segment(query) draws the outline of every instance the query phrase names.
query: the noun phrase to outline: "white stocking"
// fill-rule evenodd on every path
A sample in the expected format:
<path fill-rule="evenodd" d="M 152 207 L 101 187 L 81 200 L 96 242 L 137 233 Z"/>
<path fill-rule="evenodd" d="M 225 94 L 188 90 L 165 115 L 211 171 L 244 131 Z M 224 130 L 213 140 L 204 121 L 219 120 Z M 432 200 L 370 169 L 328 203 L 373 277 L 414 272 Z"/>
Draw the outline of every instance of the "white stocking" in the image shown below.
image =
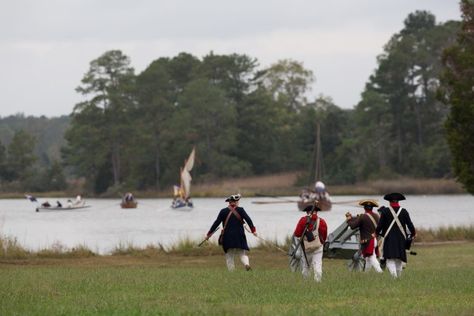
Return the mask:
<path fill-rule="evenodd" d="M 226 264 L 229 271 L 231 271 L 235 270 L 234 257 L 235 253 L 235 249 L 228 249 L 227 253 L 225 254 Z"/>

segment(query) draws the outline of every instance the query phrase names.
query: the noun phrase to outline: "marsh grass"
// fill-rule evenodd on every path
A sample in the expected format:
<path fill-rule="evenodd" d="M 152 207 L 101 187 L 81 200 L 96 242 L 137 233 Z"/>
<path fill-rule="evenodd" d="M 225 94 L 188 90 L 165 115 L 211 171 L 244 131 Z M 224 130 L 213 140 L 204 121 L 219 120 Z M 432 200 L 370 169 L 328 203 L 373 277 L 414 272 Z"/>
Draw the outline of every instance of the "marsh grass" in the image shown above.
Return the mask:
<path fill-rule="evenodd" d="M 323 281 L 320 285 L 312 280 L 306 280 L 298 273 L 291 273 L 287 267 L 287 257 L 277 253 L 254 249 L 249 253 L 253 271 L 247 272 L 237 263 L 237 270 L 231 273 L 226 270 L 222 254 L 193 258 L 177 254 L 161 254 L 153 258 L 122 256 L 105 256 L 88 258 L 84 260 L 71 259 L 35 261 L 28 265 L 28 261 L 15 264 L 15 260 L 0 263 L 0 315 L 313 315 L 472 315 L 474 311 L 474 286 L 474 243 L 449 245 L 417 246 L 418 256 L 409 256 L 409 262 L 400 279 L 393 280 L 386 271 L 382 274 L 349 272 L 346 267 L 347 261 L 341 260 L 323 259 Z"/>
<path fill-rule="evenodd" d="M 110 253 L 111 256 L 154 257 L 165 255 L 202 256 L 210 256 L 218 254 L 222 252 L 221 248 L 216 242 L 208 241 L 199 246 L 200 241 L 190 239 L 189 237 L 184 237 L 172 245 L 166 247 L 161 244 L 150 244 L 144 247 L 135 246 L 133 243 L 119 243 Z M 13 237 L 5 236 L 0 235 L 0 258 L 13 259 L 42 258 L 87 258 L 101 255 L 94 252 L 85 245 L 80 245 L 70 248 L 65 246 L 58 242 L 55 243 L 49 247 L 34 251 L 26 249 L 18 243 L 17 239 Z M 418 229 L 416 243 L 420 242 L 424 243 L 462 241 L 474 241 L 474 225 L 455 227 L 450 226 L 434 229 Z M 286 252 L 291 242 L 291 236 L 287 236 L 282 243 L 277 240 L 273 240 L 260 238 L 259 242 L 253 249 L 261 251 L 278 253 Z"/>
<path fill-rule="evenodd" d="M 193 184 L 193 197 L 224 197 L 234 193 L 239 192 L 247 197 L 265 194 L 272 196 L 298 196 L 301 192 L 301 188 L 308 185 L 304 172 L 294 171 L 268 175 L 237 178 L 212 180 Z M 453 179 L 431 179 L 400 177 L 394 175 L 387 179 L 377 179 L 353 184 L 341 185 L 326 183 L 331 194 L 336 195 L 383 195 L 389 192 L 402 192 L 406 194 L 467 194 L 461 185 Z M 156 198 L 171 197 L 172 192 L 168 190 L 158 191 L 148 190 L 134 192 L 137 198 Z M 39 197 L 66 197 L 74 196 L 73 192 L 82 192 L 84 189 L 76 190 L 52 192 L 30 192 L 30 194 Z M 24 198 L 24 192 L 16 192 L 10 188 L 9 192 L 0 192 L 0 198 Z M 99 196 L 103 198 L 120 198 L 122 189 L 116 188 Z"/>
<path fill-rule="evenodd" d="M 92 257 L 97 255 L 86 246 L 84 245 L 80 245 L 75 247 L 69 248 L 65 246 L 58 242 L 56 242 L 50 247 L 42 249 L 33 254 L 39 258 L 85 258 Z"/>
<path fill-rule="evenodd" d="M 160 244 L 156 245 L 150 244 L 143 248 L 137 247 L 130 243 L 126 244 L 120 243 L 111 253 L 112 256 L 126 256 L 124 255 L 133 256 L 154 257 L 161 254 L 165 252 L 164 247 Z"/>
<path fill-rule="evenodd" d="M 465 240 L 470 241 L 474 241 L 474 224 L 469 226 L 462 226 L 458 227 L 450 226 L 433 229 L 421 229 L 417 230 L 417 242 L 432 242 L 455 241 L 463 241 Z"/>
<path fill-rule="evenodd" d="M 27 257 L 30 256 L 30 252 L 20 245 L 15 237 L 3 236 L 0 235 L 0 258 L 22 259 Z"/>

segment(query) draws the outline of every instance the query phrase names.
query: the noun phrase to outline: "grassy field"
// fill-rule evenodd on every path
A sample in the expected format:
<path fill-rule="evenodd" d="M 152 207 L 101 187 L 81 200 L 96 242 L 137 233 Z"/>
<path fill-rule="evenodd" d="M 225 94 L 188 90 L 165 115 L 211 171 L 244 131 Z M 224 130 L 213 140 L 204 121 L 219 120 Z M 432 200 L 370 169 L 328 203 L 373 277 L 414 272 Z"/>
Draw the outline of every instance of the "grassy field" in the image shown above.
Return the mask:
<path fill-rule="evenodd" d="M 325 259 L 323 265 L 323 282 L 318 284 L 311 280 L 303 280 L 300 274 L 288 272 L 287 257 L 282 253 L 260 249 L 251 251 L 250 258 L 254 270 L 247 272 L 241 268 L 232 273 L 227 272 L 222 254 L 202 249 L 209 255 L 178 253 L 162 253 L 151 256 L 101 256 L 54 259 L 49 258 L 0 259 L 0 315 L 370 315 L 474 315 L 474 242 L 464 242 L 436 245 L 416 246 L 417 256 L 410 256 L 408 265 L 400 279 L 393 280 L 386 270 L 381 276 L 373 272 L 367 274 L 350 272 L 346 268 L 347 261 Z"/>

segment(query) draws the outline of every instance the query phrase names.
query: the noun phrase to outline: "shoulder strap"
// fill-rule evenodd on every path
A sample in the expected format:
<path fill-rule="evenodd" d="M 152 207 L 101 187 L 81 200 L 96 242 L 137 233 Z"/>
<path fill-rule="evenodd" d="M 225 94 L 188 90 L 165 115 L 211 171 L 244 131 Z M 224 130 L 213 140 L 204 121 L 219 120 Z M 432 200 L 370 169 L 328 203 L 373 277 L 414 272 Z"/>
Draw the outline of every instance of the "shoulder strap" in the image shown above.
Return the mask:
<path fill-rule="evenodd" d="M 384 239 L 388 234 L 393 226 L 395 222 L 396 215 L 395 215 L 391 223 L 384 236 L 383 235 Z M 399 212 L 401 210 L 400 208 Z"/>
<path fill-rule="evenodd" d="M 242 222 L 242 219 L 240 215 L 236 210 L 229 207 L 227 208 L 230 210 L 228 214 L 224 223 L 223 230 L 224 231 L 226 227 L 231 215 L 234 214 L 237 218 L 238 220 Z"/>
<path fill-rule="evenodd" d="M 242 220 L 242 218 L 238 212 L 237 213 L 236 209 L 233 209 L 229 207 L 229 208 L 231 211 L 230 213 L 234 214 L 240 222 L 244 222 Z"/>
<path fill-rule="evenodd" d="M 405 239 L 407 238 L 405 231 L 399 220 L 398 216 L 400 213 L 402 209 L 401 207 L 396 215 L 395 212 L 391 206 L 389 206 L 389 208 L 392 214 L 393 217 L 394 215 L 394 220 L 395 220 L 399 228 Z"/>
<path fill-rule="evenodd" d="M 224 225 L 222 231 L 224 231 L 230 218 L 230 217 L 232 214 L 233 213 L 231 209 L 228 214 L 224 223 Z"/>
<path fill-rule="evenodd" d="M 374 226 L 375 229 L 377 226 L 377 224 L 374 218 L 371 214 L 367 213 L 365 213 L 369 218 L 372 222 Z"/>
<path fill-rule="evenodd" d="M 318 231 L 320 222 L 320 218 L 318 216 L 315 222 L 311 222 L 313 225 L 313 230 L 311 231 L 316 231 L 317 236 L 318 235 Z"/>

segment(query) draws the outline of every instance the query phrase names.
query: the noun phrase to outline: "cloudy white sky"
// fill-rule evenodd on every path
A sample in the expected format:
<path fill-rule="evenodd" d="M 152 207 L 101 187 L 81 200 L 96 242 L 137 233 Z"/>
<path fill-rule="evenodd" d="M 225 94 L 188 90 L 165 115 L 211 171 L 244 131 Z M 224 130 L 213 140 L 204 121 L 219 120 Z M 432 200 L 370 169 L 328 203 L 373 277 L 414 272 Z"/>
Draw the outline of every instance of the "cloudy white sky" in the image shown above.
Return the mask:
<path fill-rule="evenodd" d="M 314 72 L 316 79 L 310 97 L 322 94 L 332 97 L 337 106 L 350 109 L 358 102 L 365 83 L 376 66 L 376 59 L 391 36 L 403 28 L 403 22 L 409 13 L 419 10 L 427 10 L 435 15 L 438 23 L 450 20 L 460 20 L 458 1 L 454 0 L 243 0 L 236 1 L 218 0 L 41 0 L 0 0 L 0 116 L 22 113 L 28 115 L 52 117 L 71 113 L 74 105 L 82 99 L 75 91 L 92 60 L 109 50 L 117 49 L 129 56 L 136 73 L 143 71 L 152 61 L 160 57 L 174 57 L 180 52 L 187 52 L 201 58 L 212 50 L 217 54 L 240 53 L 257 58 L 262 69 L 282 59 L 291 59 L 303 62 L 304 66 Z"/>

